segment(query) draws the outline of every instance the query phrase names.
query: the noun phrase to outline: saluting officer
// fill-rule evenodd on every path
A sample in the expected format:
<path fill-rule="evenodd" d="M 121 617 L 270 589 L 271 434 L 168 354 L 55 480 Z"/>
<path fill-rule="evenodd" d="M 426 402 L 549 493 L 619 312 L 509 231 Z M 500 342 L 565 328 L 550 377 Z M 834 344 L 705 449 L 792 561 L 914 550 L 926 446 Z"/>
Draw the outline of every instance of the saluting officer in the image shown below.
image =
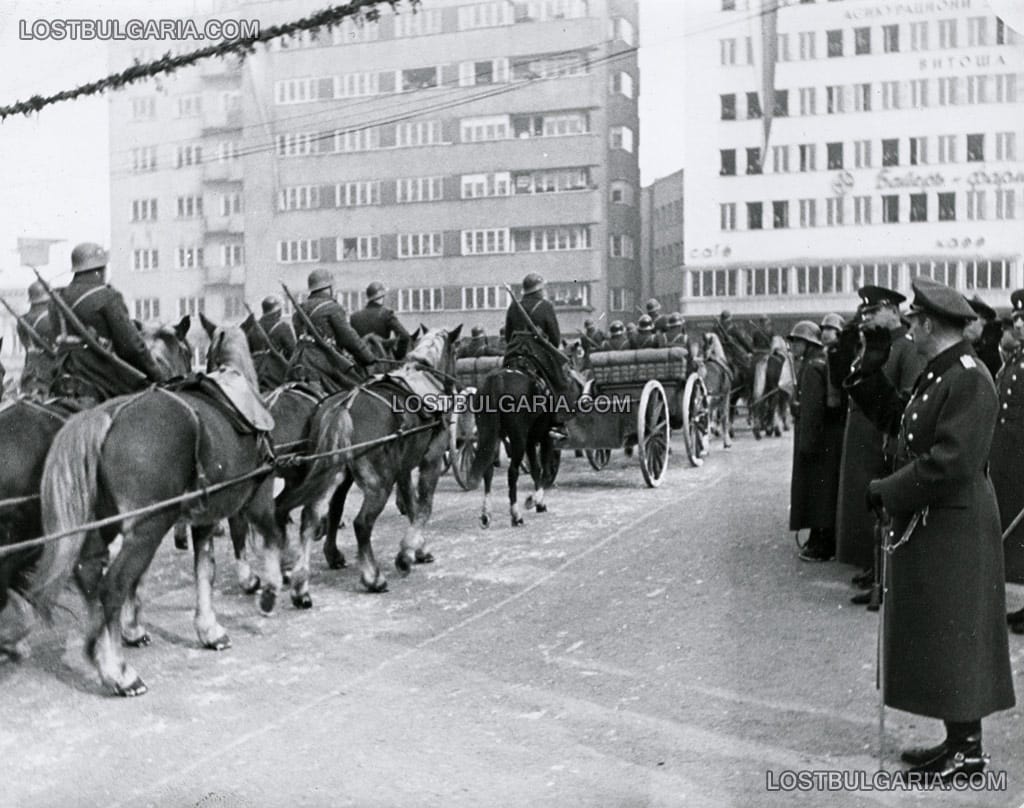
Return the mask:
<path fill-rule="evenodd" d="M 602 344 L 600 351 L 627 350 L 630 348 L 630 341 L 625 332 L 625 327 L 622 321 L 616 320 L 611 323 L 609 329 L 609 337 Z"/>
<path fill-rule="evenodd" d="M 991 376 L 962 336 L 963 325 L 976 316 L 961 293 L 923 276 L 913 282 L 915 298 L 909 313 L 914 348 L 928 362 L 910 394 L 901 393 L 881 371 L 893 332 L 884 326 L 868 325 L 864 329 L 865 351 L 846 388 L 877 427 L 898 438 L 896 470 L 870 482 L 867 497 L 872 508 L 883 506 L 893 519 L 888 541 L 882 678 L 885 703 L 891 707 L 945 721 L 946 740 L 937 746 L 904 751 L 902 758 L 917 772 L 935 773 L 946 779 L 983 770 L 988 762 L 982 751 L 981 718 L 1015 705 L 1005 620 L 1004 566 L 998 506 L 985 468 L 1001 410 Z"/>
<path fill-rule="evenodd" d="M 338 353 L 343 350 L 353 357 L 358 365 L 365 367 L 373 364 L 375 358 L 356 331 L 350 325 L 347 314 L 334 298 L 332 273 L 324 269 L 315 269 L 308 277 L 308 298 L 299 305 L 326 343 L 336 348 L 335 352 L 325 351 L 308 332 L 304 319 L 297 311 L 293 316 L 293 324 L 299 339 L 288 374 L 290 378 L 320 384 L 328 394 L 351 388 L 354 381 L 349 373 L 353 366 L 344 364 L 347 359 Z"/>
<path fill-rule="evenodd" d="M 261 391 L 271 390 L 284 382 L 287 370 L 287 364 L 296 349 L 296 338 L 292 325 L 282 317 L 282 304 L 280 298 L 270 295 L 261 302 L 262 315 L 259 319 L 259 324 L 262 329 L 256 327 L 249 318 L 242 324 L 256 369 Z M 274 351 L 286 362 L 282 365 L 274 355 Z M 269 339 L 269 345 L 264 337 L 264 333 Z"/>
<path fill-rule="evenodd" d="M 85 326 L 91 329 L 101 345 L 107 345 L 120 358 L 144 374 L 149 382 L 165 381 L 165 375 L 153 358 L 131 319 L 121 294 L 105 283 L 105 273 L 108 262 L 107 252 L 96 243 L 81 243 L 71 253 L 73 280 L 65 289 L 56 292 Z M 57 340 L 59 384 L 64 394 L 93 398 L 100 401 L 145 388 L 146 381 L 133 378 L 120 366 L 89 348 L 64 321 L 63 316 L 51 300 L 50 319 L 60 334 Z"/>
<path fill-rule="evenodd" d="M 53 381 L 56 368 L 55 360 L 41 347 L 20 322 L 17 331 L 19 338 L 26 353 L 25 362 L 20 381 L 20 392 L 28 397 L 41 399 L 47 396 Z M 30 307 L 24 316 L 25 321 L 52 349 L 55 335 L 49 311 L 49 299 L 43 286 L 39 281 L 35 281 L 27 288 Z"/>
<path fill-rule="evenodd" d="M 374 280 L 366 289 L 367 302 L 364 308 L 351 316 L 351 327 L 363 338 L 373 333 L 383 341 L 394 340 L 393 358 L 399 360 L 403 359 L 409 347 L 410 336 L 392 309 L 384 306 L 383 301 L 387 291 L 382 283 Z"/>

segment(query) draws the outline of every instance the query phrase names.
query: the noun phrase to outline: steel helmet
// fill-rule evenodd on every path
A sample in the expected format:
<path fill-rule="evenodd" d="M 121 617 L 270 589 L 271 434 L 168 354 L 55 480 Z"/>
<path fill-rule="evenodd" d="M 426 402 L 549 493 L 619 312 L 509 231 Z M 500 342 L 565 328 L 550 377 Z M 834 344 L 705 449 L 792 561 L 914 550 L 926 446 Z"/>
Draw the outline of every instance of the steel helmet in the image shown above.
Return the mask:
<path fill-rule="evenodd" d="M 367 302 L 371 302 L 382 299 L 385 295 L 387 291 L 383 283 L 375 281 L 370 283 L 366 289 L 366 296 Z"/>
<path fill-rule="evenodd" d="M 477 325 L 472 328 L 471 333 L 471 337 L 480 337 L 485 335 L 485 329 L 481 326 Z"/>
<path fill-rule="evenodd" d="M 634 332 L 637 330 L 637 326 L 634 321 L 627 322 L 625 327 L 626 331 L 630 331 Z"/>
<path fill-rule="evenodd" d="M 728 310 L 723 310 L 720 314 L 720 320 L 725 321 L 731 319 L 731 312 Z"/>
<path fill-rule="evenodd" d="M 609 331 L 611 335 L 618 335 L 622 334 L 625 328 L 622 321 L 616 320 L 611 323 Z"/>
<path fill-rule="evenodd" d="M 674 312 L 669 317 L 667 324 L 669 328 L 684 327 L 685 325 L 685 321 L 680 313 Z"/>
<path fill-rule="evenodd" d="M 308 291 L 311 293 L 333 286 L 333 277 L 329 271 L 321 268 L 313 270 L 308 277 Z"/>
<path fill-rule="evenodd" d="M 28 297 L 30 304 L 48 301 L 48 296 L 42 283 L 39 280 L 32 282 L 28 288 Z"/>
<path fill-rule="evenodd" d="M 661 305 L 657 299 L 653 298 L 647 301 L 645 305 L 646 312 L 653 316 L 655 313 L 660 311 Z"/>
<path fill-rule="evenodd" d="M 640 317 L 638 323 L 638 330 L 641 332 L 648 332 L 653 331 L 653 321 L 651 317 L 645 314 Z"/>
<path fill-rule="evenodd" d="M 281 308 L 282 306 L 281 300 L 277 296 L 271 295 L 264 298 L 261 304 L 262 310 L 264 314 L 272 312 Z"/>
<path fill-rule="evenodd" d="M 536 273 L 530 273 L 523 279 L 522 286 L 522 290 L 525 295 L 544 287 L 545 282 L 542 276 Z"/>
<path fill-rule="evenodd" d="M 821 329 L 832 328 L 838 331 L 842 330 L 845 325 L 845 321 L 843 317 L 836 313 L 829 313 L 824 316 L 821 322 L 820 327 Z"/>
<path fill-rule="evenodd" d="M 594 324 L 593 320 L 589 319 L 585 319 L 583 323 L 584 328 L 591 328 L 595 325 Z"/>
<path fill-rule="evenodd" d="M 788 338 L 791 340 L 799 339 L 816 346 L 822 347 L 821 338 L 821 334 L 819 326 L 811 321 L 805 320 L 797 322 L 793 327 Z"/>
<path fill-rule="evenodd" d="M 108 263 L 108 254 L 100 245 L 88 242 L 76 245 L 71 254 L 72 273 L 78 273 L 106 267 Z"/>

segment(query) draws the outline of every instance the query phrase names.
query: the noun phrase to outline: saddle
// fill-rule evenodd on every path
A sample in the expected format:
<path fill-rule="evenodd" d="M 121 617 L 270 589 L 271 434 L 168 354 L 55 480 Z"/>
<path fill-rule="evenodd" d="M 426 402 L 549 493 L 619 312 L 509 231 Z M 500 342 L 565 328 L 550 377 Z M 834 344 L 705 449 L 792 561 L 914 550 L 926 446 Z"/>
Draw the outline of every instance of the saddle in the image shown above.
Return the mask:
<path fill-rule="evenodd" d="M 238 434 L 256 434 L 273 430 L 274 426 L 274 419 L 265 405 L 251 388 L 244 376 L 237 371 L 224 368 L 208 374 L 199 373 L 178 383 L 169 386 L 168 389 L 177 392 L 191 392 L 202 396 L 221 411 Z"/>
<path fill-rule="evenodd" d="M 375 387 L 381 386 L 403 395 L 408 395 L 418 398 L 422 405 L 420 412 L 425 415 L 435 415 L 444 412 L 442 390 L 433 378 L 421 371 L 411 367 L 403 367 L 384 373 L 374 375 L 373 382 Z"/>

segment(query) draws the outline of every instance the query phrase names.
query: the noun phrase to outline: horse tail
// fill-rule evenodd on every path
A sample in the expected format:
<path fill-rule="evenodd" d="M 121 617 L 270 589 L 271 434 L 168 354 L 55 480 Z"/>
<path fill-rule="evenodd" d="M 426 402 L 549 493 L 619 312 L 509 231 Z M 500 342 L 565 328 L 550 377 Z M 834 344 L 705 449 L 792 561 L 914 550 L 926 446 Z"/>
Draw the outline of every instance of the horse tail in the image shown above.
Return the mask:
<path fill-rule="evenodd" d="M 319 417 L 317 433 L 311 436 L 314 454 L 331 453 L 314 461 L 300 483 L 294 487 L 288 486 L 281 493 L 275 501 L 275 509 L 278 514 L 286 514 L 299 505 L 304 505 L 321 492 L 321 484 L 324 477 L 335 472 L 347 453 L 341 451 L 352 445 L 354 428 L 352 416 L 347 403 L 334 404 Z"/>
<path fill-rule="evenodd" d="M 468 475 L 467 484 L 470 490 L 475 490 L 479 485 L 485 471 L 494 461 L 501 437 L 501 415 L 491 404 L 501 399 L 503 387 L 501 373 L 495 373 L 487 376 L 481 390 L 473 396 L 481 406 L 475 406 L 477 433 L 477 444 L 476 453 Z"/>
<path fill-rule="evenodd" d="M 46 458 L 41 483 L 41 496 L 43 528 L 46 534 L 63 532 L 94 518 L 102 447 L 113 421 L 109 413 L 100 409 L 92 409 L 74 416 L 57 434 Z M 40 559 L 28 582 L 29 600 L 44 619 L 49 620 L 52 606 L 56 603 L 68 575 L 78 556 L 86 535 L 84 530 L 50 542 L 45 545 Z"/>

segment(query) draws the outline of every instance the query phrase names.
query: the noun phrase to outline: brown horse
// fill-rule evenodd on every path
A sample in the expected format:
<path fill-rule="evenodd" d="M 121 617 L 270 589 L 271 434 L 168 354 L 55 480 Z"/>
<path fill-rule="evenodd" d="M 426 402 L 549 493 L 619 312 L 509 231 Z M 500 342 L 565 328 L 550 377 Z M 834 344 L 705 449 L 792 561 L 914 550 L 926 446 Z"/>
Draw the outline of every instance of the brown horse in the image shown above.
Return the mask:
<path fill-rule="evenodd" d="M 159 388 L 113 399 L 72 417 L 56 436 L 44 467 L 41 486 L 43 526 L 47 533 L 70 531 L 66 538 L 46 544 L 35 572 L 29 578 L 29 600 L 41 615 L 48 616 L 72 570 L 90 611 L 85 650 L 104 684 L 121 696 L 145 694 L 147 687 L 121 654 L 118 622 L 123 606 L 128 613 L 119 630 L 130 641 L 138 643 L 146 633 L 138 621 L 136 590 L 164 535 L 183 514 L 192 525 L 196 583 L 195 627 L 202 646 L 219 650 L 231 645 L 212 608 L 214 565 L 211 534 L 218 521 L 243 513 L 264 538 L 266 567 L 260 605 L 265 614 L 273 610 L 281 584 L 280 559 L 283 537 L 274 518 L 271 468 L 265 465 L 259 434 L 238 431 L 232 419 L 208 397 L 194 390 L 170 391 Z M 209 361 L 227 374 L 240 374 L 256 396 L 257 380 L 243 331 L 236 327 L 218 328 L 199 315 L 210 338 Z M 144 514 L 122 518 L 97 533 L 108 544 L 120 532 L 123 547 L 105 571 L 78 556 L 88 534 L 74 529 L 90 521 L 144 508 Z M 160 507 L 162 502 L 224 482 L 230 485 L 181 504 Z"/>
<path fill-rule="evenodd" d="M 419 408 L 431 395 L 450 396 L 454 385 L 455 344 L 461 332 L 461 325 L 450 332 L 440 329 L 424 330 L 398 371 L 370 381 L 353 391 L 334 394 L 323 402 L 314 419 L 311 435 L 315 440 L 315 453 L 325 455 L 312 465 L 306 478 L 295 490 L 282 492 L 277 502 L 279 524 L 283 525 L 289 512 L 300 504 L 304 506 L 301 523 L 301 550 L 293 581 L 297 587 L 308 586 L 310 547 L 323 519 L 329 515 L 325 553 L 332 567 L 343 566 L 345 561 L 336 544 L 337 529 L 348 491 L 355 482 L 363 492 L 363 503 L 353 523 L 357 541 L 362 584 L 370 592 L 385 592 L 388 584 L 374 556 L 371 539 L 374 525 L 396 485 L 410 524 L 394 564 L 403 575 L 409 572 L 413 563 L 430 563 L 434 558 L 425 548 L 423 530 L 431 515 L 434 494 L 448 444 L 448 419 L 443 412 L 425 412 Z M 417 492 L 413 497 L 412 470 L 418 470 Z M 348 447 L 376 441 L 375 445 L 349 452 Z M 408 386 L 396 382 L 388 376 L 406 379 Z M 409 433 L 396 438 L 398 431 Z"/>
<path fill-rule="evenodd" d="M 43 533 L 39 493 L 45 458 L 55 436 L 71 415 L 81 409 L 74 401 L 56 399 L 41 403 L 21 397 L 0 407 L 0 451 L 5 460 L 0 469 L 0 498 L 11 503 L 0 509 L 0 546 L 12 546 Z M 0 558 L 0 651 L 16 657 L 28 654 L 28 645 L 22 640 L 24 620 L 31 617 L 31 611 L 24 599 L 27 575 L 42 553 L 40 548 L 32 548 Z M 170 378 L 185 376 L 190 372 L 192 351 L 187 341 L 190 319 L 187 315 L 174 326 L 143 327 L 142 336 L 155 360 Z M 10 605 L 12 612 L 6 616 L 3 611 Z M 6 629 L 12 636 L 6 639 L 2 634 Z"/>

